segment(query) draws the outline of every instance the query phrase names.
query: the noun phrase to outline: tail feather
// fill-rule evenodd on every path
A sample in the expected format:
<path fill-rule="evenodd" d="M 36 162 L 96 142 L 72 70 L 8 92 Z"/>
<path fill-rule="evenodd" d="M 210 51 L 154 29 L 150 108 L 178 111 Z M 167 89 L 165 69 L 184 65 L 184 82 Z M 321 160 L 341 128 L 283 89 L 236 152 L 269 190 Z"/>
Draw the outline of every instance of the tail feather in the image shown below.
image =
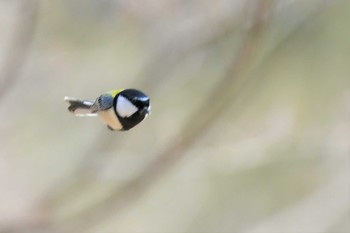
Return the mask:
<path fill-rule="evenodd" d="M 93 101 L 85 100 L 80 100 L 73 97 L 67 97 L 67 95 L 64 99 L 69 105 L 68 110 L 74 114 L 76 116 L 96 116 L 97 114 L 97 113 L 92 111 L 91 107 L 92 107 L 94 103 Z"/>

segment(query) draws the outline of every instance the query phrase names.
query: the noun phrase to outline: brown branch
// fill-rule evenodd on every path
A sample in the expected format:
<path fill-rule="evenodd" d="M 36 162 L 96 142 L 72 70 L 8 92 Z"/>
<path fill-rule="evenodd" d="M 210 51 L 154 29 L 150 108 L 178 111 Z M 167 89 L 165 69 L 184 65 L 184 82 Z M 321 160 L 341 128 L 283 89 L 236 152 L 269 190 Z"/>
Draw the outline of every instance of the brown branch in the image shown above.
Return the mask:
<path fill-rule="evenodd" d="M 2 69 L 0 72 L 0 101 L 15 83 L 19 76 L 29 50 L 30 44 L 32 40 L 34 32 L 37 17 L 38 13 L 38 0 L 27 0 L 25 1 L 20 1 L 18 13 L 18 18 L 16 23 L 14 26 L 14 32 L 5 54 L 4 64 L 2 65 Z"/>

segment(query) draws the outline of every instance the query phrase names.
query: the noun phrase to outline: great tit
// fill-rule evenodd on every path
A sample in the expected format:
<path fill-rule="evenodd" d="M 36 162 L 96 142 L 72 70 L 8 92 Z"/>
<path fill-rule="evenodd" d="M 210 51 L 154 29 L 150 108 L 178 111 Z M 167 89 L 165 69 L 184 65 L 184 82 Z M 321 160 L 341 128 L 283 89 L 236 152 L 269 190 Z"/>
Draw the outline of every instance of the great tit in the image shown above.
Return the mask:
<path fill-rule="evenodd" d="M 77 99 L 72 97 L 65 97 L 64 100 L 69 103 L 68 110 L 76 116 L 99 116 L 101 120 L 105 123 L 110 130 L 116 130 L 123 131 L 131 129 L 145 119 L 150 113 L 151 106 L 150 103 L 150 98 L 141 91 L 134 89 L 120 89 L 118 90 L 113 90 L 101 95 L 94 101 Z"/>

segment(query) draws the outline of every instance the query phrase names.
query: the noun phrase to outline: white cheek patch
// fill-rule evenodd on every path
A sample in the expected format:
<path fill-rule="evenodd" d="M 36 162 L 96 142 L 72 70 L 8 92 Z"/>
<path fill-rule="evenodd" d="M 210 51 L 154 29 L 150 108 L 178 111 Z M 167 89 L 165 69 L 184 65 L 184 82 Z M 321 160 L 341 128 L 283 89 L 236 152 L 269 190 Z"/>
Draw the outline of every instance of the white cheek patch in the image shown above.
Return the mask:
<path fill-rule="evenodd" d="M 117 98 L 116 109 L 118 113 L 121 117 L 129 117 L 134 114 L 134 113 L 138 111 L 138 108 L 133 104 L 126 98 L 121 95 Z"/>

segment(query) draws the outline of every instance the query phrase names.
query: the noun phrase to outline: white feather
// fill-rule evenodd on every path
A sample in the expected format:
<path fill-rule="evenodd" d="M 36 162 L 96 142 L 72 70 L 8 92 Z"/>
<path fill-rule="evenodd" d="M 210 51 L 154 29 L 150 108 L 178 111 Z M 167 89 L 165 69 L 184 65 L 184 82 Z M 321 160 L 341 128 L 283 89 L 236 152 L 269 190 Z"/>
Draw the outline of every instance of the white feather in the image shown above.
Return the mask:
<path fill-rule="evenodd" d="M 78 109 L 74 111 L 73 114 L 78 117 L 94 117 L 98 115 L 97 113 L 91 113 L 89 110 L 85 109 Z"/>
<path fill-rule="evenodd" d="M 116 105 L 116 107 L 118 114 L 122 117 L 128 117 L 132 115 L 133 114 L 138 111 L 138 108 L 133 104 L 126 98 L 124 96 L 120 95 L 118 98 Z"/>

